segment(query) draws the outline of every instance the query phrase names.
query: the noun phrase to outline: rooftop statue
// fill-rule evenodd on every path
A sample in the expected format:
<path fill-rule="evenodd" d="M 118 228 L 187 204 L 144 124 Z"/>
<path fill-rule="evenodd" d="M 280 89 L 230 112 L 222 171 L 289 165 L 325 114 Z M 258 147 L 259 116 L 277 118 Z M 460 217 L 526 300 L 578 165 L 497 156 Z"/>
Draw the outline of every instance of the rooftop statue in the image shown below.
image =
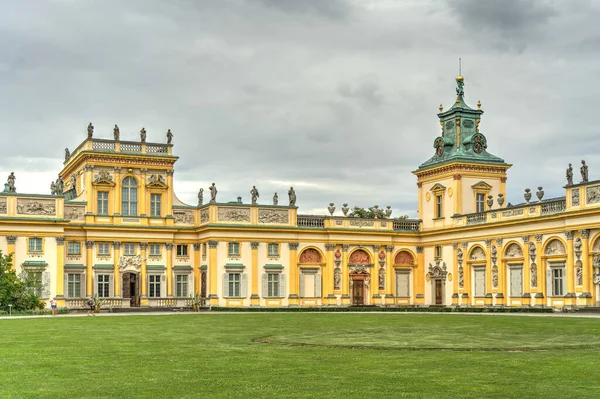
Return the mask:
<path fill-rule="evenodd" d="M 140 138 L 142 143 L 145 143 L 146 141 L 146 131 L 144 127 L 140 130 Z"/>
<path fill-rule="evenodd" d="M 569 166 L 566 172 L 567 184 L 568 185 L 572 185 L 573 183 L 573 170 L 572 165 L 573 164 L 569 163 Z"/>
<path fill-rule="evenodd" d="M 16 192 L 15 182 L 16 178 L 14 174 L 14 172 L 11 172 L 7 180 L 8 188 L 8 192 Z"/>
<path fill-rule="evenodd" d="M 582 182 L 588 182 L 588 167 L 585 162 L 585 160 L 583 160 L 581 161 L 582 165 L 580 169 L 581 176 L 582 180 Z"/>
<path fill-rule="evenodd" d="M 172 143 L 173 135 L 170 129 L 168 129 L 166 136 L 167 134 L 167 144 L 171 144 Z"/>
<path fill-rule="evenodd" d="M 296 202 L 296 194 L 293 187 L 290 187 L 289 191 L 288 189 L 289 202 L 289 206 L 295 206 Z"/>
<path fill-rule="evenodd" d="M 457 84 L 456 91 L 458 97 L 463 97 L 464 95 L 464 79 L 462 76 L 458 76 L 456 79 Z"/>
<path fill-rule="evenodd" d="M 68 148 L 65 148 L 65 161 L 67 161 L 70 157 L 71 153 L 70 155 L 70 152 Z"/>
<path fill-rule="evenodd" d="M 56 189 L 56 185 L 54 181 L 52 181 L 51 184 L 50 189 L 51 187 L 51 195 L 55 195 L 57 194 Z"/>
<path fill-rule="evenodd" d="M 203 193 L 204 189 L 202 188 L 201 187 L 198 193 L 198 205 L 203 205 Z"/>
<path fill-rule="evenodd" d="M 58 195 L 62 195 L 64 191 L 64 183 L 63 179 L 59 176 L 57 179 L 55 184 L 56 188 L 56 194 Z"/>
<path fill-rule="evenodd" d="M 210 202 L 213 203 L 215 203 L 216 202 L 217 190 L 215 183 L 212 183 L 212 186 L 209 187 L 209 189 L 211 193 L 211 198 Z"/>
<path fill-rule="evenodd" d="M 87 128 L 88 139 L 92 138 L 93 136 L 94 127 L 91 122 L 90 122 Z"/>
<path fill-rule="evenodd" d="M 259 197 L 259 193 L 255 186 L 254 185 L 251 191 L 250 191 L 252 202 L 252 204 L 256 204 Z"/>
<path fill-rule="evenodd" d="M 277 192 L 275 192 L 273 198 L 273 205 L 276 206 L 278 205 L 278 196 Z"/>
<path fill-rule="evenodd" d="M 113 129 L 114 140 L 117 141 L 119 141 L 120 137 L 120 130 L 117 124 L 116 123 Z"/>

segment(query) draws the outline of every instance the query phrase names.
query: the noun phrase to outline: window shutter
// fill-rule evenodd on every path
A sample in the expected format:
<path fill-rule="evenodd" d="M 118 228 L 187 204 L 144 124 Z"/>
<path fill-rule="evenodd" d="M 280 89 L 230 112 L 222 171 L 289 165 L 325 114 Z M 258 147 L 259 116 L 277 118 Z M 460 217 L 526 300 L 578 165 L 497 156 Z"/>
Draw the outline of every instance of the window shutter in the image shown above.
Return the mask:
<path fill-rule="evenodd" d="M 50 298 L 51 292 L 50 281 L 51 283 L 50 277 L 50 273 L 48 272 L 43 272 L 42 275 L 42 297 L 45 298 Z"/>
<path fill-rule="evenodd" d="M 114 297 L 115 296 L 114 291 L 114 276 L 115 275 L 111 274 L 109 276 L 109 295 L 110 297 Z"/>
<path fill-rule="evenodd" d="M 304 297 L 304 274 L 300 273 L 300 297 Z"/>
<path fill-rule="evenodd" d="M 241 297 L 246 298 L 247 296 L 247 275 L 246 273 L 242 273 L 241 276 L 241 285 L 240 289 L 241 293 Z"/>
<path fill-rule="evenodd" d="M 222 286 L 223 293 L 223 297 L 228 297 L 230 296 L 229 292 L 228 277 L 228 273 L 224 273 L 223 275 Z"/>
<path fill-rule="evenodd" d="M 262 297 L 265 298 L 269 296 L 268 293 L 268 274 L 266 273 L 264 273 L 262 277 L 262 283 L 263 281 L 262 290 Z"/>
<path fill-rule="evenodd" d="M 546 293 L 547 297 L 551 297 L 552 295 L 553 279 L 552 275 L 552 271 L 549 267 L 546 271 Z"/>
<path fill-rule="evenodd" d="M 64 278 L 63 294 L 65 298 L 69 298 L 68 283 L 68 273 L 64 273 L 63 280 Z"/>
<path fill-rule="evenodd" d="M 81 273 L 80 276 L 80 296 L 81 298 L 85 298 L 86 296 L 86 275 L 85 273 Z"/>
<path fill-rule="evenodd" d="M 93 283 L 92 291 L 91 295 L 93 296 L 93 295 L 98 293 L 98 275 L 95 273 L 94 272 Z"/>
<path fill-rule="evenodd" d="M 320 274 L 316 274 L 315 277 L 315 297 L 321 297 L 321 276 Z"/>
<path fill-rule="evenodd" d="M 286 293 L 286 283 L 285 276 L 284 274 L 280 274 L 279 277 L 279 296 L 281 297 L 285 297 Z"/>

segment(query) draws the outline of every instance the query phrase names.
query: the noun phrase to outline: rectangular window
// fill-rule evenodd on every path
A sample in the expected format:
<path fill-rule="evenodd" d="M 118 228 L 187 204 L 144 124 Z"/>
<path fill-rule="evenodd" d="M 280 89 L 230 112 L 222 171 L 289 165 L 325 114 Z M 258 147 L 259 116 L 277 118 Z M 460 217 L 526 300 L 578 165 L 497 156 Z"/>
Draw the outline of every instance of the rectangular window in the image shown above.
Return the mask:
<path fill-rule="evenodd" d="M 188 253 L 188 244 L 177 244 L 176 249 L 176 256 L 181 257 L 185 257 L 189 256 Z"/>
<path fill-rule="evenodd" d="M 240 282 L 241 274 L 239 273 L 228 273 L 228 293 L 230 297 L 239 297 L 241 296 L 240 291 Z"/>
<path fill-rule="evenodd" d="M 100 215 L 108 215 L 108 192 L 103 192 L 101 191 L 97 193 L 97 213 Z"/>
<path fill-rule="evenodd" d="M 30 271 L 26 271 L 26 275 L 27 291 L 31 294 L 41 297 L 42 295 L 42 271 L 32 270 L 28 270 Z"/>
<path fill-rule="evenodd" d="M 67 255 L 80 255 L 81 253 L 81 243 L 79 242 L 68 242 L 67 247 Z"/>
<path fill-rule="evenodd" d="M 234 242 L 230 242 L 229 244 L 228 242 L 228 252 L 229 256 L 239 256 L 240 254 L 240 247 L 239 243 Z"/>
<path fill-rule="evenodd" d="M 510 267 L 510 297 L 521 297 L 523 294 L 522 285 L 523 287 L 522 280 L 522 268 Z"/>
<path fill-rule="evenodd" d="M 442 200 L 442 195 L 436 195 L 435 198 L 435 203 L 436 209 L 435 216 L 436 218 L 440 218 L 443 217 Z"/>
<path fill-rule="evenodd" d="M 160 217 L 161 215 L 161 194 L 151 194 L 151 200 L 150 204 L 151 210 L 151 216 L 156 217 Z"/>
<path fill-rule="evenodd" d="M 268 245 L 268 256 L 275 257 L 279 256 L 279 245 L 276 243 L 271 243 L 269 244 Z"/>
<path fill-rule="evenodd" d="M 29 238 L 28 243 L 29 241 L 29 252 L 42 252 L 42 238 Z"/>
<path fill-rule="evenodd" d="M 68 274 L 67 277 L 67 296 L 71 298 L 81 297 L 81 274 Z"/>
<path fill-rule="evenodd" d="M 160 297 L 161 295 L 161 275 L 149 275 L 149 297 L 156 298 Z"/>
<path fill-rule="evenodd" d="M 474 296 L 477 297 L 481 297 L 485 296 L 485 269 L 481 268 L 482 269 L 474 269 Z"/>
<path fill-rule="evenodd" d="M 123 252 L 125 256 L 134 256 L 136 251 L 135 244 L 131 243 L 125 243 L 123 246 Z"/>
<path fill-rule="evenodd" d="M 150 244 L 150 256 L 160 256 L 161 254 L 161 245 L 159 244 Z"/>
<path fill-rule="evenodd" d="M 110 244 L 108 243 L 99 243 L 97 247 L 97 255 L 100 256 L 110 256 Z"/>
<path fill-rule="evenodd" d="M 410 296 L 409 283 L 409 273 L 403 272 L 405 273 L 397 273 L 396 276 L 396 290 L 397 296 L 402 297 L 408 297 Z"/>
<path fill-rule="evenodd" d="M 552 271 L 552 296 L 562 296 L 566 294 L 564 294 L 565 276 L 565 269 L 561 268 L 553 268 Z"/>
<path fill-rule="evenodd" d="M 476 212 L 484 212 L 485 210 L 485 195 L 481 193 L 477 193 L 476 196 Z"/>
<path fill-rule="evenodd" d="M 107 274 L 101 274 L 97 276 L 97 293 L 99 297 L 103 297 L 105 298 L 110 296 L 110 288 L 109 277 L 111 277 Z"/>
<path fill-rule="evenodd" d="M 267 292 L 268 297 L 278 297 L 280 292 L 279 288 L 280 280 L 280 275 L 278 274 L 273 273 L 269 273 L 267 282 L 268 284 L 268 294 Z"/>
<path fill-rule="evenodd" d="M 435 246 L 435 258 L 440 259 L 442 258 L 442 247 L 440 246 Z"/>
<path fill-rule="evenodd" d="M 179 297 L 187 297 L 188 295 L 188 275 L 176 275 L 176 296 Z"/>

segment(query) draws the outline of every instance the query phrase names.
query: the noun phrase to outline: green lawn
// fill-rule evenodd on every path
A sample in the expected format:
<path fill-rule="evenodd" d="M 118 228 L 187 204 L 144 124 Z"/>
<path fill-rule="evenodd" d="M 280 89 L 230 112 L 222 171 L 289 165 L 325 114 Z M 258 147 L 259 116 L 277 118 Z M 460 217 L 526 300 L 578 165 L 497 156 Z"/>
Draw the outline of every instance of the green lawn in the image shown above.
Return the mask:
<path fill-rule="evenodd" d="M 447 314 L 243 314 L 187 314 L 162 316 L 76 317 L 0 320 L 0 397 L 31 398 L 391 398 L 405 397 L 434 398 L 596 398 L 600 396 L 600 319 L 492 315 L 486 316 Z"/>

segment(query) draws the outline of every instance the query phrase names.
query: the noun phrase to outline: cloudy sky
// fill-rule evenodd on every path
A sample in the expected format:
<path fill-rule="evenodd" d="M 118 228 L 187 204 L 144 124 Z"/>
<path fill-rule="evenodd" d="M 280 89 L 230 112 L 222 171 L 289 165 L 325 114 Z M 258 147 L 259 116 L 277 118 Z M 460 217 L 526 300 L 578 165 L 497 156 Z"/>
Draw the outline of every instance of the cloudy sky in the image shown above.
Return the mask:
<path fill-rule="evenodd" d="M 440 131 L 437 115 L 440 102 L 447 108 L 454 102 L 458 59 L 462 56 L 466 99 L 473 107 L 481 99 L 485 113 L 480 128 L 488 140 L 488 150 L 514 165 L 509 171 L 508 202 L 521 202 L 524 187 L 544 186 L 547 197 L 563 195 L 565 168 L 570 161 L 577 167 L 583 158 L 590 166 L 590 179 L 600 179 L 600 128 L 597 115 L 600 75 L 600 1 L 375 0 L 79 0 L 13 1 L 0 2 L 0 128 L 3 153 L 0 159 L 0 178 L 16 172 L 18 192 L 45 193 L 62 165 L 64 147 L 74 148 L 85 139 L 87 123 L 94 122 L 96 137 L 112 138 L 112 125 L 119 124 L 122 140 L 138 139 L 140 127 L 146 127 L 149 141 L 164 142 L 166 129 L 173 130 L 176 156 L 175 188 L 180 200 L 195 205 L 197 189 L 216 182 L 223 203 L 241 195 L 246 203 L 253 184 L 261 191 L 260 203 L 270 203 L 274 191 L 287 203 L 287 187 L 295 185 L 301 213 L 325 214 L 328 202 L 353 206 L 392 205 L 395 215 L 416 216 L 416 179 L 410 172 L 434 154 L 432 143 Z"/>

